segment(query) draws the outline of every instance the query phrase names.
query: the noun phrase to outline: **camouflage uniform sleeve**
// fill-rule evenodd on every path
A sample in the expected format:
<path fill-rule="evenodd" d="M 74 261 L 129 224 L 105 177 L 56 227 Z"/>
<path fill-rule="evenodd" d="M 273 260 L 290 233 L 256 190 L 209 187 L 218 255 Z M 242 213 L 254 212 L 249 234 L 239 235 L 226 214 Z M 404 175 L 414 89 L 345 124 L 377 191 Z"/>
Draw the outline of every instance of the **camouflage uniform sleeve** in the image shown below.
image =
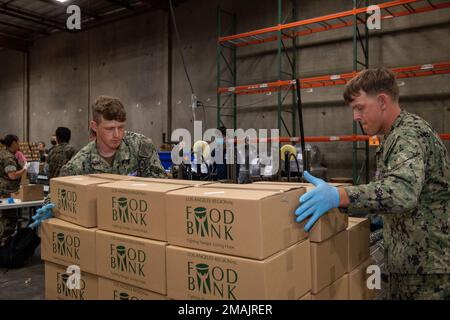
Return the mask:
<path fill-rule="evenodd" d="M 49 194 L 45 197 L 44 198 L 43 206 L 47 205 L 48 204 L 52 203 L 51 197 L 49 192 Z"/>
<path fill-rule="evenodd" d="M 372 213 L 384 214 L 382 213 L 405 213 L 410 211 L 417 207 L 418 203 L 418 199 L 424 184 L 425 178 L 425 153 L 416 139 L 415 143 L 400 136 L 395 143 L 394 147 L 385 164 L 386 170 L 380 179 L 365 185 L 353 186 L 344 187 L 350 199 L 350 204 L 348 208 L 349 214 L 354 212 L 367 214 Z"/>
<path fill-rule="evenodd" d="M 55 177 L 56 175 L 56 170 L 58 166 L 55 161 L 56 161 L 55 156 L 55 151 L 54 149 L 49 153 L 48 158 L 48 177 L 51 178 Z"/>
<path fill-rule="evenodd" d="M 4 172 L 7 174 L 19 170 L 19 168 L 17 168 L 17 165 L 13 158 L 14 157 L 9 157 L 4 159 Z"/>
<path fill-rule="evenodd" d="M 68 161 L 74 157 L 77 152 L 75 148 L 71 146 L 70 146 L 67 151 L 66 154 L 66 158 Z"/>
<path fill-rule="evenodd" d="M 139 156 L 138 171 L 138 176 L 144 177 L 148 177 L 165 178 L 167 177 L 164 169 L 160 161 L 159 156 L 150 138 L 145 138 L 140 142 L 138 158 Z"/>
<path fill-rule="evenodd" d="M 83 173 L 81 164 L 82 164 L 81 158 L 78 152 L 74 157 L 61 168 L 59 176 L 61 177 L 64 176 L 82 175 L 85 173 Z"/>

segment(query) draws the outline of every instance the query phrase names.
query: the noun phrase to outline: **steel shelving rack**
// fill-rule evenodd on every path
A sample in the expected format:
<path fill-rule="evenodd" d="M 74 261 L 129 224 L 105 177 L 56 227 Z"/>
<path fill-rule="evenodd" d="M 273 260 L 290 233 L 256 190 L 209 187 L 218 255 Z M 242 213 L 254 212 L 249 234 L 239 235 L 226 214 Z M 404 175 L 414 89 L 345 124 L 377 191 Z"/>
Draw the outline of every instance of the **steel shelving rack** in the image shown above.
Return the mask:
<path fill-rule="evenodd" d="M 233 128 L 237 128 L 237 120 L 238 108 L 237 99 L 239 95 L 258 94 L 270 92 L 277 92 L 277 127 L 280 131 L 285 130 L 288 136 L 279 140 L 286 142 L 294 142 L 300 140 L 295 137 L 297 133 L 297 106 L 296 87 L 298 81 L 302 89 L 340 85 L 344 85 L 362 70 L 369 67 L 369 31 L 366 22 L 368 18 L 368 0 L 353 0 L 353 9 L 341 12 L 303 20 L 297 20 L 297 9 L 295 0 L 289 0 L 292 8 L 287 16 L 283 18 L 283 0 L 278 0 L 278 25 L 236 34 L 236 15 L 225 11 L 219 7 L 217 14 L 217 92 L 216 115 L 218 128 L 224 124 L 223 117 L 232 117 Z M 297 64 L 298 38 L 307 35 L 349 27 L 353 28 L 353 42 L 352 53 L 353 65 L 352 70 L 347 73 L 304 78 L 298 79 Z M 275 81 L 241 85 L 237 85 L 237 49 L 269 42 L 275 42 L 277 46 L 277 73 Z M 438 0 L 398 0 L 377 4 L 381 12 L 381 20 L 385 20 L 450 8 L 450 1 Z M 353 138 L 340 139 L 333 137 L 321 137 L 315 142 L 352 141 L 352 174 L 354 183 L 359 183 L 360 177 L 357 166 L 358 160 L 357 151 L 361 149 L 357 145 L 357 141 L 365 141 L 365 161 L 360 171 L 365 168 L 366 181 L 369 181 L 369 143 L 363 131 L 353 122 Z M 392 69 L 398 79 L 445 74 L 450 73 L 450 61 L 402 67 Z M 290 93 L 292 97 L 292 106 L 290 111 L 292 115 L 292 121 L 290 130 L 283 117 L 283 104 Z M 223 29 L 224 15 L 231 21 L 228 30 Z M 232 114 L 224 114 L 225 106 L 229 102 Z M 289 70 L 283 70 L 283 59 L 287 59 Z M 221 71 L 225 64 L 228 76 Z M 315 137 L 306 137 L 305 141 L 313 141 Z M 441 138 L 448 139 L 448 135 L 443 134 Z M 292 44 L 287 48 L 287 42 Z M 362 52 L 363 59 L 359 58 Z"/>

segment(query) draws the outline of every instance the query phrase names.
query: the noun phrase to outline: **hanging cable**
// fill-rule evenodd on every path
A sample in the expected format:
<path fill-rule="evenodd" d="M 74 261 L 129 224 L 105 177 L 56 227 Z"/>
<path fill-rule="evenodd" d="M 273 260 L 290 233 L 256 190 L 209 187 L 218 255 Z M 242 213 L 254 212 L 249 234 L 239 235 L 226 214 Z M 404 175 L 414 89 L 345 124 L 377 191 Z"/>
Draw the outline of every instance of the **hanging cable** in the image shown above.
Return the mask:
<path fill-rule="evenodd" d="M 173 8 L 172 0 L 169 0 L 169 4 L 170 10 L 171 15 L 177 42 L 179 54 L 182 61 L 183 66 L 185 74 L 189 84 L 191 92 L 191 105 L 192 109 L 193 121 L 196 121 L 195 109 L 199 107 L 203 107 L 204 119 L 205 127 L 207 127 L 206 110 L 202 103 L 198 100 L 193 87 L 184 57 L 183 52 L 181 48 L 181 41 L 179 33 Z"/>
<path fill-rule="evenodd" d="M 179 52 L 187 79 L 189 83 L 191 91 L 191 94 L 195 95 L 192 83 L 188 72 L 183 53 L 181 49 L 181 43 L 180 36 L 178 30 L 174 13 L 173 9 L 172 0 L 169 0 L 169 3 L 172 20 L 174 27 L 175 32 L 178 45 L 178 48 Z"/>

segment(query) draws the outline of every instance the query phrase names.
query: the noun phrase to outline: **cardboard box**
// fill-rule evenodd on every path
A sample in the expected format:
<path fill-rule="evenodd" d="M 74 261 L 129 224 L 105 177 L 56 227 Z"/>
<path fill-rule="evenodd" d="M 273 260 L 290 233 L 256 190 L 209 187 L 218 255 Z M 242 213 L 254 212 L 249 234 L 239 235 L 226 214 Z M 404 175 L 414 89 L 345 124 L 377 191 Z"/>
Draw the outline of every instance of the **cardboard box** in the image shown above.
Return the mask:
<path fill-rule="evenodd" d="M 169 245 L 167 249 L 167 287 L 168 297 L 175 299 L 204 299 L 237 300 L 287 299 L 296 300 L 310 290 L 311 286 L 310 271 L 310 244 L 308 240 L 304 240 L 262 261 L 195 250 Z"/>
<path fill-rule="evenodd" d="M 306 293 L 305 295 L 298 299 L 299 300 L 312 300 L 312 296 L 310 292 Z"/>
<path fill-rule="evenodd" d="M 346 229 L 348 225 L 348 214 L 341 213 L 339 209 L 332 209 L 326 214 L 321 217 L 314 225 L 311 229 L 309 233 L 309 238 L 311 242 L 322 242 L 328 239 L 334 235 Z M 312 184 L 308 183 L 268 182 L 257 182 L 254 184 L 288 185 L 297 186 L 306 188 L 306 192 L 310 191 L 315 188 Z M 338 186 L 342 186 L 347 184 L 335 184 L 331 183 L 331 185 Z M 300 206 L 300 203 L 297 204 Z"/>
<path fill-rule="evenodd" d="M 94 174 L 88 174 L 87 176 L 95 178 L 103 179 L 107 180 L 118 181 L 126 180 L 125 181 L 133 180 L 132 179 L 136 177 L 131 176 L 115 174 L 103 173 L 98 173 Z"/>
<path fill-rule="evenodd" d="M 167 194 L 167 237 L 169 244 L 177 245 L 202 250 L 262 260 L 306 238 L 302 225 L 295 222 L 291 209 L 296 199 L 289 194 L 272 190 L 244 190 L 220 188 L 210 188 L 196 187 L 172 191 Z"/>
<path fill-rule="evenodd" d="M 53 212 L 54 217 L 86 227 L 97 227 L 97 195 L 96 186 L 100 184 L 110 182 L 110 180 L 101 179 L 85 176 L 69 176 L 67 177 L 61 177 L 50 179 L 50 190 L 51 200 L 55 205 Z"/>
<path fill-rule="evenodd" d="M 165 196 L 167 192 L 187 187 L 182 185 L 163 184 L 151 183 L 140 181 L 117 181 L 98 186 L 98 198 L 97 202 L 98 222 L 99 229 L 151 239 L 166 241 L 166 211 Z"/>
<path fill-rule="evenodd" d="M 253 183 L 247 184 L 219 183 L 212 183 L 204 186 L 206 188 L 217 188 L 232 189 L 255 190 L 263 190 L 276 191 L 285 194 L 288 199 L 290 205 L 289 209 L 289 213 L 292 215 L 292 219 L 296 220 L 294 213 L 298 206 L 299 205 L 298 200 L 306 191 L 306 187 L 295 185 L 282 185 L 260 184 Z M 306 225 L 306 221 L 305 221 L 298 225 L 300 225 L 303 231 L 304 226 Z M 304 234 L 303 238 L 307 238 L 307 232 L 301 231 L 305 233 Z"/>
<path fill-rule="evenodd" d="M 190 186 L 202 186 L 212 184 L 210 183 L 214 183 L 210 181 L 199 181 L 193 180 L 173 179 L 154 178 L 140 177 L 133 177 L 134 182 L 135 181 L 139 181 L 148 182 L 173 184 L 179 185 Z"/>
<path fill-rule="evenodd" d="M 348 287 L 349 289 L 348 282 L 348 274 L 346 274 L 334 282 L 330 285 L 321 290 L 318 294 L 312 294 L 312 300 L 349 300 Z"/>
<path fill-rule="evenodd" d="M 370 237 L 370 221 L 366 218 L 359 218 L 349 217 L 349 225 L 346 231 L 347 233 L 348 267 L 347 272 L 350 272 L 354 269 L 369 257 L 370 253 L 369 247 Z"/>
<path fill-rule="evenodd" d="M 96 274 L 95 239 L 95 228 L 88 229 L 56 218 L 43 221 L 41 231 L 41 259 L 65 266 L 76 265 L 84 272 Z"/>
<path fill-rule="evenodd" d="M 166 294 L 166 243 L 135 237 L 111 233 L 104 231 L 96 231 L 96 249 L 97 273 L 103 277 L 122 282 L 144 289 L 156 292 L 162 294 Z"/>
<path fill-rule="evenodd" d="M 100 277 L 98 279 L 98 296 L 99 300 L 165 300 L 168 298 L 166 296 L 150 291 L 146 290 L 120 282 L 115 281 Z"/>
<path fill-rule="evenodd" d="M 98 280 L 97 276 L 85 272 L 81 272 L 79 287 L 81 289 L 70 289 L 68 285 L 70 282 L 70 274 L 66 273 L 67 267 L 54 264 L 49 262 L 45 262 L 45 297 L 49 300 L 98 300 Z"/>
<path fill-rule="evenodd" d="M 43 185 L 35 184 L 30 184 L 26 185 L 21 185 L 18 191 L 14 193 L 10 194 L 12 198 L 21 200 L 21 202 L 30 201 L 39 201 L 44 199 L 44 187 Z"/>
<path fill-rule="evenodd" d="M 270 190 L 283 191 L 281 192 L 292 190 L 301 190 L 303 195 L 306 191 L 305 187 L 298 184 L 276 184 L 254 183 L 243 184 L 227 183 L 222 183 L 214 182 L 204 186 L 204 187 L 221 188 L 235 189 L 254 190 Z"/>
<path fill-rule="evenodd" d="M 338 279 L 346 273 L 348 260 L 347 255 L 347 233 L 344 231 L 321 243 L 315 243 L 311 242 L 311 265 L 312 287 L 312 293 L 317 294 L 324 288 Z"/>
<path fill-rule="evenodd" d="M 365 260 L 362 264 L 349 273 L 348 279 L 349 295 L 349 300 L 370 300 L 374 299 L 376 295 L 379 290 L 373 289 L 369 289 L 367 285 L 367 280 L 371 274 L 367 274 L 367 268 L 371 265 L 375 265 L 373 258 L 368 258 L 370 259 Z"/>

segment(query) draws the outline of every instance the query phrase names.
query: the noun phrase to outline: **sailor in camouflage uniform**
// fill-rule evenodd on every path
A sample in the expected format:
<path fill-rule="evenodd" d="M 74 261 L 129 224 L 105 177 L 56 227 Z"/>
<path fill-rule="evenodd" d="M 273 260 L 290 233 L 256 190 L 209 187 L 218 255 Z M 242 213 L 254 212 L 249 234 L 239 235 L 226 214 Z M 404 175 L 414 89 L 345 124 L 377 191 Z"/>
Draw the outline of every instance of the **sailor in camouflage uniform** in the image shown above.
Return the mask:
<path fill-rule="evenodd" d="M 5 138 L 0 140 L 0 143 L 6 146 L 6 149 L 0 150 L 0 198 L 5 198 L 10 196 L 10 193 L 16 192 L 20 186 L 21 176 L 26 173 L 26 169 L 21 167 L 14 155 L 17 150 L 19 150 L 18 137 L 14 135 L 7 135 Z M 2 210 L 0 213 L 0 247 L 6 239 L 15 231 L 16 224 L 15 219 L 11 216 L 15 214 L 15 210 Z"/>
<path fill-rule="evenodd" d="M 92 141 L 78 152 L 61 170 L 60 176 L 78 175 L 96 173 L 110 173 L 124 175 L 132 174 L 142 177 L 150 177 L 165 178 L 165 172 L 162 166 L 157 152 L 151 140 L 143 135 L 134 132 L 126 131 L 124 136 L 111 164 L 100 155 L 97 148 L 96 140 Z"/>
<path fill-rule="evenodd" d="M 166 174 L 164 169 L 161 164 L 158 154 L 151 140 L 143 135 L 125 130 L 126 112 L 120 100 L 116 98 L 105 96 L 101 96 L 94 102 L 93 109 L 93 119 L 91 122 L 91 130 L 95 134 L 95 138 L 84 147 L 67 163 L 62 167 L 59 176 L 64 176 L 81 175 L 99 173 L 108 173 L 124 175 L 132 175 L 142 177 L 147 177 L 166 178 Z M 44 220 L 52 215 L 51 211 L 53 207 L 50 197 L 45 198 L 45 204 L 39 212 L 42 213 L 36 217 L 32 227 L 37 227 Z"/>
<path fill-rule="evenodd" d="M 95 101 L 93 108 L 93 121 L 91 121 L 91 129 L 95 134 L 96 138 L 83 148 L 61 169 L 60 176 L 91 174 L 94 173 L 109 173 L 125 175 L 134 175 L 142 177 L 157 177 L 164 178 L 166 175 L 164 169 L 161 164 L 158 154 L 151 140 L 143 135 L 133 132 L 125 131 L 126 112 L 120 100 L 112 97 L 102 96 Z"/>
<path fill-rule="evenodd" d="M 398 102 L 398 88 L 393 74 L 385 69 L 364 70 L 347 85 L 344 95 L 345 100 L 353 109 L 355 121 L 360 121 L 368 135 L 384 133 L 384 139 L 376 153 L 377 170 L 375 180 L 369 184 L 336 188 L 329 185 L 321 180 L 305 174 L 316 185 L 316 189 L 300 198 L 301 205 L 296 212 L 299 222 L 311 216 L 312 224 L 331 208 L 336 207 L 347 208 L 348 213 L 382 214 L 384 225 L 383 233 L 386 252 L 386 266 L 389 281 L 387 291 L 388 297 L 392 299 L 450 299 L 450 169 L 448 152 L 438 135 L 425 120 L 400 109 Z"/>
<path fill-rule="evenodd" d="M 48 156 L 48 176 L 50 179 L 54 177 L 59 177 L 61 168 L 76 154 L 75 148 L 69 144 L 71 136 L 71 130 L 65 127 L 58 127 L 55 134 L 58 143 L 51 151 Z"/>

